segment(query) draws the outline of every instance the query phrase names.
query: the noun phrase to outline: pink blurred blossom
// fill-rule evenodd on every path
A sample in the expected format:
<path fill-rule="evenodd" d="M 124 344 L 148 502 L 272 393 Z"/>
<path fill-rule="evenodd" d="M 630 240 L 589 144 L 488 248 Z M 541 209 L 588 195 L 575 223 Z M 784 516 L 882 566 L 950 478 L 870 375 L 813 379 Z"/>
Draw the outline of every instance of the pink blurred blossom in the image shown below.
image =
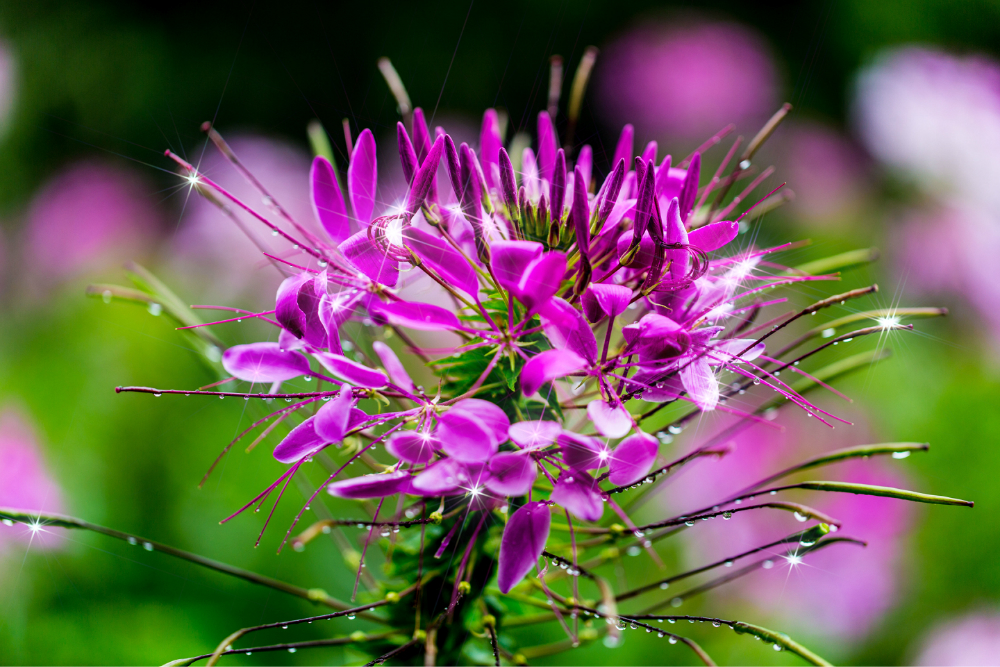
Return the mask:
<path fill-rule="evenodd" d="M 910 508 L 902 501 L 865 496 L 813 493 L 809 495 L 786 493 L 781 498 L 807 504 L 843 522 L 840 534 L 868 541 L 868 548 L 839 543 L 805 557 L 804 563 L 793 567 L 782 556 L 789 546 L 769 550 L 774 568 L 758 571 L 718 589 L 715 594 L 738 599 L 757 608 L 758 613 L 772 613 L 778 622 L 832 638 L 860 638 L 873 628 L 895 600 L 899 588 L 901 543 L 909 524 Z M 664 498 L 673 513 L 681 514 L 723 500 L 722 495 L 747 486 L 779 470 L 832 449 L 873 442 L 864 426 L 829 429 L 802 415 L 789 412 L 780 421 L 788 428 L 780 432 L 756 424 L 730 441 L 733 451 L 719 460 L 706 460 L 675 479 Z M 796 532 L 806 525 L 778 510 L 765 509 L 736 514 L 728 521 L 699 522 L 685 534 L 693 553 L 692 561 L 720 560 Z M 907 486 L 897 467 L 881 459 L 847 462 L 809 472 L 798 479 L 828 479 L 889 486 Z M 733 564 L 740 567 L 768 554 Z"/>
<path fill-rule="evenodd" d="M 303 254 L 287 252 L 287 243 L 273 237 L 265 226 L 235 206 L 230 206 L 243 225 L 245 232 L 213 204 L 185 186 L 177 195 L 186 199 L 180 227 L 173 241 L 171 260 L 180 278 L 190 282 L 190 288 L 205 296 L 221 299 L 261 293 L 273 293 L 282 276 L 273 268 L 248 234 L 254 238 L 263 250 L 294 262 L 309 263 L 309 257 Z M 310 156 L 303 150 L 286 142 L 251 134 L 227 136 L 228 143 L 243 164 L 297 222 L 314 232 L 319 233 L 309 198 Z M 264 199 L 213 146 L 209 144 L 198 166 L 203 173 L 268 219 L 287 230 L 287 225 Z"/>
<path fill-rule="evenodd" d="M 144 181 L 129 171 L 100 162 L 87 160 L 70 165 L 48 180 L 34 195 L 27 210 L 23 256 L 24 268 L 35 282 L 47 285 L 130 259 L 143 248 L 148 246 L 158 232 L 161 213 L 155 208 L 156 196 Z"/>
<path fill-rule="evenodd" d="M 919 655 L 913 664 L 933 666 L 1000 666 L 1000 612 L 994 611 L 990 612 L 984 611 L 971 614 L 945 622 L 932 630 Z"/>
<path fill-rule="evenodd" d="M 60 513 L 63 509 L 62 491 L 57 482 L 51 477 L 44 464 L 36 435 L 26 416 L 16 409 L 7 406 L 0 415 L 0 507 Z M 21 523 L 10 526 L 0 524 L 0 549 L 6 542 L 19 541 L 46 548 L 58 547 L 62 538 L 49 530 L 42 530 L 33 535 L 31 530 Z"/>
<path fill-rule="evenodd" d="M 646 22 L 625 32 L 607 47 L 598 62 L 596 77 L 596 104 L 608 123 L 615 127 L 633 122 L 639 135 L 659 139 L 704 139 L 730 122 L 749 127 L 761 122 L 776 109 L 779 80 L 769 49 L 763 38 L 748 27 L 734 23 L 696 21 Z"/>

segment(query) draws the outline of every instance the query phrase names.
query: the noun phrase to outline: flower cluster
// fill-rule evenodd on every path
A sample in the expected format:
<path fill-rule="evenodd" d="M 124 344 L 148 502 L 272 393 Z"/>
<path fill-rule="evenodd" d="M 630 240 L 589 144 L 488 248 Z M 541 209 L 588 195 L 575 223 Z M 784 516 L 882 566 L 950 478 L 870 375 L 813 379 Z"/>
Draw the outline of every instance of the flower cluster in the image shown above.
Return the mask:
<path fill-rule="evenodd" d="M 379 200 L 375 137 L 369 129 L 346 139 L 350 159 L 345 175 L 322 149 L 311 166 L 310 189 L 316 224 L 296 220 L 249 174 L 272 211 L 262 215 L 172 152 L 190 186 L 225 209 L 239 207 L 289 243 L 292 252 L 268 257 L 285 276 L 268 311 L 240 313 L 236 319 L 257 318 L 275 327 L 271 341 L 232 346 L 218 357 L 218 343 L 172 295 L 147 293 L 203 339 L 207 357 L 225 370 L 220 383 L 245 382 L 232 392 L 119 388 L 150 393 L 216 394 L 292 402 L 259 419 L 239 439 L 268 422 L 260 440 L 282 423 L 295 424 L 272 450 L 286 472 L 226 521 L 277 493 L 276 507 L 293 476 L 306 464 L 322 460 L 331 473 L 298 514 L 284 540 L 319 493 L 358 501 L 371 518 L 318 521 L 291 539 L 297 549 L 334 525 L 363 528 L 354 595 L 376 532 L 395 550 L 393 572 L 380 601 L 338 613 L 361 613 L 415 593 L 414 614 L 397 611 L 381 619 L 411 628 L 380 661 L 422 644 L 426 654 L 457 662 L 477 636 L 490 640 L 495 658 L 518 662 L 542 652 L 519 648 L 508 632 L 533 604 L 547 609 L 574 646 L 602 635 L 615 646 L 624 627 L 643 627 L 708 657 L 690 638 L 642 622 L 687 619 L 728 626 L 814 661 L 821 659 L 783 634 L 733 619 L 655 615 L 655 611 L 770 564 L 777 553 L 794 566 L 812 551 L 859 540 L 833 535 L 841 522 L 817 510 L 772 496 L 791 489 L 864 494 L 944 504 L 967 503 L 893 488 L 836 481 L 801 481 L 774 487 L 785 476 L 845 459 L 926 449 L 912 442 L 851 447 L 808 460 L 743 489 L 716 489 L 714 505 L 639 526 L 632 518 L 644 495 L 682 467 L 704 457 L 726 456 L 728 442 L 750 423 L 771 427 L 776 410 L 789 405 L 828 427 L 841 420 L 804 396 L 835 377 L 878 360 L 884 352 L 862 353 L 808 373 L 798 364 L 853 338 L 911 328 L 896 313 L 863 310 L 826 323 L 771 349 L 798 319 L 877 291 L 875 286 L 845 292 L 758 323 L 767 308 L 792 298 L 764 296 L 781 287 L 836 278 L 836 270 L 871 258 L 851 253 L 791 269 L 774 256 L 792 244 L 766 249 L 738 241 L 753 217 L 785 201 L 780 187 L 736 213 L 772 170 L 756 171 L 753 155 L 790 109 L 784 106 L 745 148 L 738 137 L 709 179 L 702 173 L 702 155 L 733 130 L 727 126 L 685 159 L 661 156 L 654 141 L 635 156 L 633 127 L 624 126 L 605 178 L 597 178 L 592 147 L 562 143 L 550 113 L 540 112 L 533 148 L 522 133 L 506 143 L 506 119 L 494 109 L 485 112 L 478 146 L 457 145 L 444 128 L 430 128 L 421 109 L 411 109 L 389 65 L 404 121 L 397 125 L 398 153 L 407 187 L 405 198 L 388 206 Z M 657 543 L 701 521 L 770 509 L 792 512 L 807 525 L 775 542 L 630 590 L 616 592 L 600 571 L 623 552 L 646 553 L 662 568 Z M 621 613 L 618 605 L 741 559 L 746 567 L 632 613 Z M 687 423 L 713 411 L 729 413 L 730 427 L 671 460 L 668 445 Z M 314 379 L 330 388 L 282 394 L 282 384 Z M 241 171 L 240 162 L 214 129 L 205 129 Z M 438 384 L 429 389 L 413 379 L 420 365 Z M 370 474 L 345 475 L 355 461 L 371 469 Z M 419 526 L 419 543 L 396 534 Z M 100 285 L 91 291 L 108 299 L 120 293 Z M 446 342 L 448 347 L 420 346 L 414 338 Z M 367 324 L 360 336 L 347 330 L 355 322 Z M 818 337 L 822 343 L 803 353 L 800 347 Z M 754 398 L 765 387 L 774 391 L 765 401 Z M 909 315 L 942 314 L 929 308 Z"/>

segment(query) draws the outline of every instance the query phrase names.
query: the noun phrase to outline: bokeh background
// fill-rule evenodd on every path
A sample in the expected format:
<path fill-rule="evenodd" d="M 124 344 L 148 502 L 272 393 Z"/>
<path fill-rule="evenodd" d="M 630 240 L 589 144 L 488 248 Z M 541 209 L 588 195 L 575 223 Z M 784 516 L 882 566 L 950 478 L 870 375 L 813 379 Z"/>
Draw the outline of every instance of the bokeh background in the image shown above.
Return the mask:
<path fill-rule="evenodd" d="M 748 135 L 784 100 L 796 109 L 763 154 L 798 197 L 765 219 L 762 239 L 811 238 L 800 259 L 877 245 L 883 260 L 844 277 L 849 287 L 877 280 L 883 289 L 870 306 L 944 305 L 952 316 L 917 323 L 922 334 L 891 339 L 895 357 L 841 385 L 856 401 L 843 410 L 858 426 L 824 434 L 794 420 L 779 440 L 745 444 L 731 462 L 733 476 L 787 462 L 797 449 L 896 440 L 931 442 L 931 453 L 891 462 L 862 462 L 854 478 L 974 499 L 974 511 L 845 501 L 831 510 L 870 534 L 873 546 L 711 594 L 692 607 L 707 614 L 721 610 L 791 632 L 816 650 L 844 664 L 997 664 L 1000 659 L 1000 484 L 1000 279 L 1000 3 L 993 1 L 902 0 L 799 3 L 592 1 L 309 3 L 287 0 L 226 5 L 177 1 L 150 10 L 132 2 L 0 2 L 0 504 L 61 511 L 344 597 L 353 581 L 334 541 L 274 554 L 295 502 L 277 512 L 274 528 L 255 551 L 258 517 L 217 524 L 281 469 L 265 451 L 235 452 L 202 490 L 195 488 L 208 464 L 253 415 L 243 401 L 114 394 L 121 383 L 193 388 L 215 380 L 163 316 L 83 296 L 87 283 L 123 280 L 123 262 L 134 259 L 158 272 L 188 301 L 264 308 L 274 285 L 251 246 L 182 186 L 162 150 L 175 150 L 238 190 L 240 181 L 206 144 L 198 126 L 212 119 L 248 165 L 289 207 L 307 217 L 308 121 L 319 118 L 343 156 L 342 119 L 357 133 L 371 127 L 380 143 L 384 198 L 393 188 L 395 103 L 376 68 L 377 57 L 390 56 L 415 102 L 460 137 L 475 137 L 482 108 L 504 107 L 513 129 L 529 129 L 546 102 L 550 55 L 564 56 L 568 79 L 587 44 L 601 49 L 576 136 L 594 147 L 598 171 L 606 170 L 622 122 L 635 123 L 639 146 L 649 139 L 682 156 L 730 120 Z M 155 664 L 202 652 L 238 626 L 310 614 L 309 605 L 96 534 L 60 532 L 32 538 L 20 527 L 0 526 L 0 664 Z M 540 662 L 628 664 L 688 664 L 692 656 L 641 633 L 628 633 L 624 645 L 612 651 L 598 644 Z M 709 627 L 694 634 L 721 663 L 795 664 L 795 658 Z M 676 563 L 743 544 L 746 533 L 733 521 L 671 553 Z M 231 658 L 245 664 L 358 662 L 349 649 Z M 692 478 L 673 486 L 660 502 L 681 503 L 705 492 Z M 247 322 L 218 331 L 227 343 L 249 342 L 258 330 Z M 321 636 L 326 629 L 308 626 L 296 636 Z"/>

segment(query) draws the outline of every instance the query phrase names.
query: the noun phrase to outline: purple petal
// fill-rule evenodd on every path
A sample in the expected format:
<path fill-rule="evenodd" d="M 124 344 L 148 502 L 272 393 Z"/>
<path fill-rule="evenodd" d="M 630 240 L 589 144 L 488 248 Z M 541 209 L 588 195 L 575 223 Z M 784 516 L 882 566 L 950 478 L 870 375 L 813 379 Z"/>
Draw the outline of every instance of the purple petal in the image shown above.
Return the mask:
<path fill-rule="evenodd" d="M 454 404 L 446 414 L 456 415 L 461 414 L 467 414 L 473 416 L 486 426 L 490 436 L 498 445 L 507 441 L 510 424 L 509 419 L 504 411 L 497 405 L 481 399 L 465 399 Z"/>
<path fill-rule="evenodd" d="M 571 215 L 574 223 L 578 250 L 585 256 L 589 255 L 590 243 L 590 214 L 584 177 L 579 165 L 574 172 L 574 182 Z"/>
<path fill-rule="evenodd" d="M 713 411 L 718 402 L 719 394 L 718 382 L 714 372 L 705 357 L 698 357 L 683 366 L 679 373 L 681 381 L 690 398 L 703 411 Z"/>
<path fill-rule="evenodd" d="M 370 129 L 365 129 L 360 134 L 355 144 L 348 170 L 349 193 L 355 217 L 359 222 L 361 227 L 366 227 L 371 220 L 374 206 L 377 182 L 377 165 L 375 141 Z"/>
<path fill-rule="evenodd" d="M 313 161 L 310 173 L 310 193 L 314 214 L 336 246 L 350 236 L 350 222 L 344 198 L 337 180 L 336 174 L 331 164 L 323 156 L 317 156 Z"/>
<path fill-rule="evenodd" d="M 339 334 L 339 328 L 349 320 L 364 293 L 360 292 L 354 293 L 344 291 L 334 294 L 324 294 L 319 304 L 318 313 L 321 322 L 328 337 L 328 343 L 319 347 L 329 347 L 330 351 L 340 353 L 341 349 Z"/>
<path fill-rule="evenodd" d="M 469 413 L 449 411 L 438 417 L 438 424 L 435 430 L 435 435 L 442 443 L 442 447 L 447 454 L 458 461 L 470 463 L 483 463 L 498 450 L 498 444 L 493 436 L 489 427 L 481 420 Z"/>
<path fill-rule="evenodd" d="M 512 164 L 506 150 L 501 147 L 499 154 L 499 161 L 498 166 L 500 174 L 501 188 L 500 188 L 505 204 L 510 208 L 514 208 L 517 204 L 517 188 L 515 176 Z"/>
<path fill-rule="evenodd" d="M 577 470 L 562 473 L 556 483 L 550 496 L 551 500 L 563 507 L 578 518 L 587 521 L 598 521 L 603 514 L 604 506 L 603 495 L 595 480 L 588 473 Z"/>
<path fill-rule="evenodd" d="M 447 458 L 430 465 L 421 473 L 414 478 L 411 484 L 410 493 L 427 497 L 431 497 L 464 493 L 473 486 L 473 480 L 466 466 L 454 459 Z M 474 470 L 477 483 L 482 478 L 482 474 Z"/>
<path fill-rule="evenodd" d="M 623 128 L 617 143 L 612 164 L 617 165 L 620 160 L 624 160 L 624 164 L 627 166 L 632 164 L 633 155 L 634 133 L 634 127 L 630 124 L 626 124 Z"/>
<path fill-rule="evenodd" d="M 441 449 L 441 442 L 429 434 L 417 431 L 400 431 L 393 434 L 387 442 L 386 447 L 390 454 L 401 460 L 411 463 L 418 464 L 426 463 L 432 460 L 436 451 Z"/>
<path fill-rule="evenodd" d="M 282 463 L 293 463 L 325 446 L 327 442 L 316 433 L 315 426 L 316 416 L 307 418 L 302 424 L 295 427 L 275 448 L 273 452 L 274 458 Z"/>
<path fill-rule="evenodd" d="M 487 109 L 483 117 L 480 135 L 480 157 L 487 185 L 492 190 L 498 189 L 499 183 L 494 182 L 492 176 L 492 169 L 494 165 L 499 166 L 499 155 L 502 144 L 497 113 L 494 109 Z"/>
<path fill-rule="evenodd" d="M 375 341 L 372 345 L 374 350 L 381 360 L 391 382 L 398 387 L 408 392 L 413 392 L 415 387 L 413 382 L 406 370 L 393 350 L 385 343 L 381 341 Z"/>
<path fill-rule="evenodd" d="M 574 470 L 590 470 L 597 469 L 606 465 L 609 453 L 604 444 L 596 438 L 578 434 L 565 430 L 558 436 L 557 441 L 563 456 L 564 463 Z"/>
<path fill-rule="evenodd" d="M 510 439 L 521 448 L 527 450 L 541 449 L 553 444 L 562 431 L 561 425 L 556 422 L 538 420 L 519 422 L 511 425 L 508 431 Z"/>
<path fill-rule="evenodd" d="M 531 263 L 542 255 L 543 247 L 541 243 L 526 241 L 497 241 L 491 243 L 491 266 L 501 287 L 509 291 L 516 289 L 527 268 Z"/>
<path fill-rule="evenodd" d="M 418 107 L 413 110 L 413 140 L 418 159 L 421 161 L 426 157 L 431 145 L 430 136 L 424 114 L 421 108 Z"/>
<path fill-rule="evenodd" d="M 589 367 L 589 362 L 568 349 L 555 349 L 543 352 L 531 358 L 524 366 L 520 376 L 522 392 L 526 397 L 535 394 L 542 385 L 555 379 L 563 377 L 572 373 L 584 370 Z"/>
<path fill-rule="evenodd" d="M 550 188 L 550 213 L 553 221 L 557 221 L 561 220 L 563 215 L 567 175 L 566 160 L 563 149 L 558 149 L 556 155 L 552 172 Z"/>
<path fill-rule="evenodd" d="M 275 317 L 282 326 L 297 338 L 302 338 L 305 333 L 306 318 L 298 304 L 298 296 L 300 288 L 306 283 L 312 280 L 312 276 L 308 273 L 304 272 L 297 275 L 286 278 L 279 286 L 276 297 L 276 308 Z"/>
<path fill-rule="evenodd" d="M 537 126 L 538 142 L 538 162 L 542 179 L 552 182 L 558 142 L 552 120 L 547 111 L 541 111 L 538 116 Z"/>
<path fill-rule="evenodd" d="M 582 177 L 577 179 L 574 183 L 574 190 L 577 181 L 582 182 L 584 192 L 588 191 L 592 177 L 593 152 L 590 145 L 584 145 L 581 149 L 576 160 L 576 169 L 580 170 Z"/>
<path fill-rule="evenodd" d="M 572 351 L 592 364 L 597 361 L 597 343 L 594 334 L 582 313 L 560 298 L 553 297 L 540 312 L 545 333 L 553 347 Z"/>
<path fill-rule="evenodd" d="M 313 354 L 327 370 L 350 384 L 361 387 L 378 389 L 387 386 L 388 378 L 380 371 L 374 370 L 338 354 L 321 352 Z"/>
<path fill-rule="evenodd" d="M 689 238 L 683 220 L 682 209 L 677 198 L 670 200 L 665 220 L 663 220 L 665 241 L 669 244 L 688 244 Z M 690 259 L 688 251 L 684 249 L 677 250 L 667 250 L 666 259 L 670 262 L 669 272 L 672 279 L 678 281 L 682 280 L 686 277 L 689 270 L 689 263 Z"/>
<path fill-rule="evenodd" d="M 479 284 L 475 270 L 472 266 L 462 255 L 446 242 L 412 225 L 402 232 L 408 248 L 447 283 L 476 299 Z"/>
<path fill-rule="evenodd" d="M 641 158 L 644 164 L 651 161 L 655 163 L 657 158 L 658 146 L 656 141 L 652 139 L 647 145 L 643 151 Z"/>
<path fill-rule="evenodd" d="M 443 308 L 430 304 L 400 301 L 373 306 L 377 313 L 385 317 L 393 324 L 423 331 L 436 331 L 456 329 L 462 327 L 455 314 Z"/>
<path fill-rule="evenodd" d="M 222 357 L 223 368 L 232 375 L 240 379 L 256 383 L 272 383 L 291 379 L 309 373 L 309 362 L 301 353 L 282 350 L 278 343 L 262 342 L 235 346 L 226 350 Z"/>
<path fill-rule="evenodd" d="M 426 157 L 415 174 L 406 202 L 406 211 L 411 215 L 415 214 L 425 203 L 432 189 L 444 147 L 444 137 L 439 137 L 434 143 Z"/>
<path fill-rule="evenodd" d="M 445 156 L 447 171 L 449 175 L 453 190 L 454 196 L 456 200 L 461 200 L 463 189 L 461 179 L 461 170 L 460 161 L 457 149 L 453 140 L 449 135 L 444 135 L 445 143 Z"/>
<path fill-rule="evenodd" d="M 614 406 L 600 399 L 589 402 L 587 409 L 588 416 L 599 433 L 608 438 L 615 439 L 623 437 L 632 429 L 633 423 L 628 411 L 620 403 Z"/>
<path fill-rule="evenodd" d="M 390 287 L 395 287 L 399 278 L 398 261 L 388 256 L 375 244 L 368 237 L 367 227 L 351 236 L 340 245 L 339 249 L 358 270 L 374 282 Z"/>
<path fill-rule="evenodd" d="M 535 566 L 544 549 L 549 534 L 551 518 L 548 506 L 543 502 L 532 502 L 526 504 L 513 513 L 504 528 L 499 552 L 497 581 L 500 591 L 506 594 L 524 578 Z"/>
<path fill-rule="evenodd" d="M 647 235 L 641 238 L 639 249 L 629 266 L 631 269 L 640 269 L 647 268 L 652 262 L 655 252 L 655 243 L 652 238 Z M 619 237 L 617 243 L 617 250 L 619 258 L 623 256 L 629 248 L 631 244 L 635 230 L 628 230 Z"/>
<path fill-rule="evenodd" d="M 612 454 L 609 466 L 609 481 L 618 486 L 630 485 L 642 479 L 652 468 L 658 454 L 658 442 L 655 437 L 643 432 L 638 432 L 624 440 L 616 447 Z"/>
<path fill-rule="evenodd" d="M 418 159 L 405 127 L 402 122 L 397 122 L 397 140 L 401 164 L 405 181 L 409 186 L 412 182 L 413 178 L 418 166 Z"/>
<path fill-rule="evenodd" d="M 351 412 L 355 402 L 352 389 L 349 385 L 344 385 L 333 399 L 321 407 L 316 415 L 315 430 L 326 442 L 334 443 L 342 441 L 349 428 L 349 424 L 351 420 Z"/>
<path fill-rule="evenodd" d="M 725 246 L 737 236 L 739 231 L 739 223 L 734 221 L 718 221 L 689 232 L 687 242 L 705 252 L 711 252 Z"/>
<path fill-rule="evenodd" d="M 380 498 L 399 493 L 405 493 L 410 483 L 410 476 L 408 472 L 398 471 L 400 472 L 369 474 L 329 484 L 327 490 L 331 495 L 342 498 L 355 499 Z"/>
<path fill-rule="evenodd" d="M 542 255 L 528 265 L 514 291 L 515 295 L 530 311 L 534 311 L 541 307 L 546 305 L 558 290 L 566 273 L 566 257 L 562 252 L 552 251 Z"/>
<path fill-rule="evenodd" d="M 598 322 L 604 315 L 615 318 L 626 310 L 631 299 L 632 293 L 630 289 L 621 285 L 604 284 L 592 283 L 584 294 L 581 301 L 585 315 L 590 322 Z"/>
<path fill-rule="evenodd" d="M 687 173 L 679 195 L 680 211 L 680 216 L 683 220 L 687 220 L 689 214 L 694 206 L 699 184 L 701 160 L 700 153 L 696 152 L 693 157 L 688 167 Z"/>
<path fill-rule="evenodd" d="M 765 351 L 766 344 L 762 342 L 756 344 L 754 339 L 729 339 L 717 342 L 712 347 L 711 353 L 706 357 L 709 364 L 735 363 L 741 361 L 752 361 Z M 744 352 L 738 359 L 733 356 Z"/>
<path fill-rule="evenodd" d="M 311 280 L 304 283 L 300 286 L 297 296 L 297 303 L 300 310 L 305 316 L 305 323 L 303 341 L 314 347 L 324 347 L 328 345 L 329 336 L 320 313 L 321 300 L 327 295 L 327 276 L 325 272 L 316 276 Z"/>
<path fill-rule="evenodd" d="M 537 476 L 537 468 L 533 458 L 522 453 L 510 452 L 498 453 L 491 458 L 488 464 L 489 478 L 486 482 L 486 487 L 491 491 L 501 496 L 517 496 L 526 495 L 531 488 Z"/>

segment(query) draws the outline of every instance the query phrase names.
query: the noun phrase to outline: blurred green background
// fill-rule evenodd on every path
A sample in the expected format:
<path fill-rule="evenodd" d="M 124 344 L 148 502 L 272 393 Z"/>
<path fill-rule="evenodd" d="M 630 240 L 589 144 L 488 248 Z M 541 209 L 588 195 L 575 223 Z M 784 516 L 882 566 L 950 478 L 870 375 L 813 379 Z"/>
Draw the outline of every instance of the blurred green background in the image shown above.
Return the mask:
<path fill-rule="evenodd" d="M 375 66 L 378 56 L 390 56 L 416 105 L 476 123 L 484 107 L 503 106 L 515 127 L 532 130 L 535 114 L 544 107 L 550 54 L 563 54 L 572 69 L 586 45 L 602 47 L 622 30 L 655 17 L 699 12 L 701 17 L 739 21 L 765 36 L 796 114 L 847 130 L 851 80 L 858 69 L 883 47 L 911 43 L 999 55 L 1000 2 L 909 1 L 786 3 L 521 2 L 491 3 L 303 3 L 292 0 L 223 5 L 180 1 L 147 8 L 131 2 L 0 2 L 0 36 L 15 59 L 16 94 L 0 147 L 0 220 L 7 253 L 0 302 L 0 403 L 18 406 L 34 422 L 47 467 L 63 489 L 67 513 L 346 598 L 354 581 L 332 542 L 320 541 L 302 553 L 274 551 L 301 496 L 295 488 L 258 549 L 253 549 L 260 517 L 246 517 L 220 527 L 218 523 L 282 471 L 263 446 L 249 456 L 237 451 L 201 491 L 195 485 L 223 445 L 262 411 L 239 400 L 114 394 L 116 384 L 198 387 L 214 380 L 163 317 L 83 297 L 83 287 L 94 280 L 121 282 L 121 255 L 43 289 L 27 286 L 26 271 L 44 274 L 55 267 L 20 265 L 15 250 L 27 206 L 42 182 L 75 159 L 98 158 L 139 174 L 161 219 L 157 245 L 144 247 L 137 259 L 167 268 L 167 240 L 178 227 L 185 201 L 163 149 L 196 156 L 204 146 L 199 124 L 212 118 L 223 132 L 248 131 L 276 137 L 308 149 L 304 128 L 313 117 L 325 122 L 341 151 L 340 119 L 384 137 L 398 120 L 394 103 Z M 960 298 L 940 298 L 957 316 L 917 324 L 930 335 L 905 339 L 893 360 L 841 386 L 865 406 L 874 431 L 884 440 L 931 442 L 931 453 L 900 462 L 915 489 L 976 500 L 974 512 L 921 507 L 899 566 L 906 582 L 887 614 L 861 639 L 850 644 L 802 636 L 816 650 L 848 664 L 898 664 L 912 660 L 925 634 L 942 618 L 1000 604 L 1000 533 L 996 524 L 1000 371 L 973 314 Z M 154 664 L 203 652 L 236 627 L 310 614 L 314 608 L 303 602 L 97 535 L 75 531 L 57 550 L 27 548 L 23 542 L 0 543 L 0 661 L 4 664 Z M 892 254 L 885 212 L 907 189 L 891 180 L 871 174 L 873 198 L 853 214 L 819 230 L 806 227 L 791 212 L 774 216 L 774 238 L 815 238 L 814 255 L 875 244 Z M 644 633 L 632 633 L 615 652 L 597 644 L 549 661 L 646 664 L 688 663 L 691 655 L 663 647 Z M 722 663 L 796 664 L 795 658 L 710 628 L 694 634 Z M 358 662 L 349 651 L 328 650 L 231 658 L 232 664 Z M 577 135 L 596 146 L 612 146 L 618 132 L 595 117 L 587 103 Z M 859 284 L 875 278 L 892 294 L 901 283 L 889 262 L 850 277 Z M 227 344 L 252 339 L 252 328 L 219 330 Z M 229 303 L 264 308 L 269 294 L 241 295 Z M 310 625 L 295 637 L 320 637 L 326 629 Z M 364 622 L 337 620 L 339 633 Z M 327 500 L 333 514 L 350 511 Z"/>

